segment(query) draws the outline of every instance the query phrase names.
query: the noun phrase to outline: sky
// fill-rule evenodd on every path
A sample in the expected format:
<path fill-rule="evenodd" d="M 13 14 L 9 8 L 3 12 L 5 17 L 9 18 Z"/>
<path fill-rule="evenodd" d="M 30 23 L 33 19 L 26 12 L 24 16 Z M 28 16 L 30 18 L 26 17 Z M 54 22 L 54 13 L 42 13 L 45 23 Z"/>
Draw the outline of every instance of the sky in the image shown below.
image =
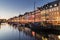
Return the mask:
<path fill-rule="evenodd" d="M 24 14 L 25 12 L 29 12 L 34 10 L 34 1 L 36 1 L 35 8 L 43 6 L 43 5 L 53 1 L 56 1 L 54 0 L 0 0 L 0 19 L 5 18 L 3 19 L 8 19 L 12 17 L 17 16 L 21 14 Z"/>

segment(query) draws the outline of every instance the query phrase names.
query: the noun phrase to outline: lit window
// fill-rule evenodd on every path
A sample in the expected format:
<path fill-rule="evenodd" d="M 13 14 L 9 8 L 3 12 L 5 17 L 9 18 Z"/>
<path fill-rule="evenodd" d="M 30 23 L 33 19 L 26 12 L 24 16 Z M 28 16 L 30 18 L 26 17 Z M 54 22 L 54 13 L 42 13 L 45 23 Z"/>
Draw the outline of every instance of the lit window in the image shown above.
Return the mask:
<path fill-rule="evenodd" d="M 54 9 L 51 10 L 54 11 Z"/>
<path fill-rule="evenodd" d="M 58 9 L 58 7 L 53 8 L 54 11 L 57 11 Z"/>
<path fill-rule="evenodd" d="M 52 5 L 49 6 L 52 7 Z"/>
<path fill-rule="evenodd" d="M 42 12 L 45 13 L 45 10 Z"/>
<path fill-rule="evenodd" d="M 58 6 L 56 9 L 58 10 Z"/>
<path fill-rule="evenodd" d="M 49 11 L 51 12 L 51 8 Z"/>
<path fill-rule="evenodd" d="M 49 8 L 47 7 L 46 5 L 45 9 Z"/>
<path fill-rule="evenodd" d="M 47 10 L 47 7 L 46 8 Z"/>
<path fill-rule="evenodd" d="M 52 16 L 54 13 L 51 13 Z"/>
<path fill-rule="evenodd" d="M 41 12 L 42 14 L 42 11 Z"/>
<path fill-rule="evenodd" d="M 48 5 L 47 4 L 47 6 L 48 6 Z"/>
<path fill-rule="evenodd" d="M 56 11 L 56 8 L 54 8 L 54 11 Z"/>
<path fill-rule="evenodd" d="M 59 15 L 59 12 L 56 13 Z"/>
<path fill-rule="evenodd" d="M 48 13 L 48 10 L 46 10 L 46 13 Z"/>
<path fill-rule="evenodd" d="M 57 6 L 57 4 L 54 4 L 54 6 Z"/>
<path fill-rule="evenodd" d="M 58 13 L 54 12 L 55 15 L 58 15 L 56 14 Z"/>

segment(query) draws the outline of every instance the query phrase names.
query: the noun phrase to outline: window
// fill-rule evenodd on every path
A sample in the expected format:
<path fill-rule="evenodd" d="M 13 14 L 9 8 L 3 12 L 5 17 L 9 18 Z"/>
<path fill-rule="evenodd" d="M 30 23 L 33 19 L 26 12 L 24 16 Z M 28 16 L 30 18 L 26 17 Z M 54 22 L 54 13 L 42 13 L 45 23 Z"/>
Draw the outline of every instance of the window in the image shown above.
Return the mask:
<path fill-rule="evenodd" d="M 56 11 L 56 8 L 52 9 L 55 11 Z"/>
<path fill-rule="evenodd" d="M 47 10 L 47 7 L 46 8 Z"/>
<path fill-rule="evenodd" d="M 57 16 L 57 12 L 54 12 L 55 16 Z"/>
<path fill-rule="evenodd" d="M 54 11 L 54 9 L 51 10 Z"/>
<path fill-rule="evenodd" d="M 42 12 L 45 13 L 45 10 Z"/>
<path fill-rule="evenodd" d="M 54 4 L 54 6 L 57 6 L 57 4 Z"/>
<path fill-rule="evenodd" d="M 57 11 L 58 9 L 58 7 L 56 7 L 51 10 Z"/>
<path fill-rule="evenodd" d="M 50 10 L 46 10 L 46 13 L 50 12 L 48 11 Z"/>
<path fill-rule="evenodd" d="M 58 7 L 55 8 L 58 10 Z"/>
<path fill-rule="evenodd" d="M 49 11 L 51 12 L 51 8 Z"/>
<path fill-rule="evenodd" d="M 51 16 L 55 15 L 53 14 L 55 13 L 51 13 Z"/>
<path fill-rule="evenodd" d="M 53 5 L 50 5 L 50 9 L 52 6 Z"/>
<path fill-rule="evenodd" d="M 44 9 L 43 11 L 40 12 L 44 14 L 45 12 L 45 11 Z"/>
<path fill-rule="evenodd" d="M 59 14 L 59 12 L 56 13 Z"/>
<path fill-rule="evenodd" d="M 59 15 L 59 12 L 57 12 L 57 15 Z"/>

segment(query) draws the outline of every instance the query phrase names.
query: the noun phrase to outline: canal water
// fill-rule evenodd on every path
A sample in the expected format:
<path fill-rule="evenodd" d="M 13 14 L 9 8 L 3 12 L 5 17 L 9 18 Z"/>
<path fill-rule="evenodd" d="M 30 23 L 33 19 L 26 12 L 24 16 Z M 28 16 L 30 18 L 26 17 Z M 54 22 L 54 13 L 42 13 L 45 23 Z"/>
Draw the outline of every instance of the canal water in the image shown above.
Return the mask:
<path fill-rule="evenodd" d="M 0 26 L 0 40 L 60 40 L 60 35 L 53 34 L 49 34 L 49 35 L 45 33 L 45 34 L 41 33 L 43 32 L 37 33 L 36 32 L 31 30 L 31 29 L 24 27 L 20 27 L 19 25 L 19 27 L 15 25 L 14 26 L 6 23 L 1 23 Z"/>
<path fill-rule="evenodd" d="M 24 32 L 22 30 L 24 29 L 20 30 L 17 28 L 10 25 L 6 23 L 1 23 L 0 26 L 0 40 L 35 40 L 35 38 L 30 35 L 28 35 Z"/>

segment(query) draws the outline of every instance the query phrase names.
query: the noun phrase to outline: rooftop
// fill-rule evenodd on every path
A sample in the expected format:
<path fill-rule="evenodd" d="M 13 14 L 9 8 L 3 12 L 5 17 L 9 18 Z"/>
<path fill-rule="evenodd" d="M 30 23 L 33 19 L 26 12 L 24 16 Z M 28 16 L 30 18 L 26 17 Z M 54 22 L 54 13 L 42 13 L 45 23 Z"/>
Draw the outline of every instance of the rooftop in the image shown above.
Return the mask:
<path fill-rule="evenodd" d="M 57 7 L 59 4 L 60 0 L 56 0 L 58 1 L 51 2 L 47 4 L 43 5 L 45 6 L 37 7 L 39 10 L 44 10 L 49 9 L 55 7 Z M 54 5 L 55 4 L 57 5 Z"/>

